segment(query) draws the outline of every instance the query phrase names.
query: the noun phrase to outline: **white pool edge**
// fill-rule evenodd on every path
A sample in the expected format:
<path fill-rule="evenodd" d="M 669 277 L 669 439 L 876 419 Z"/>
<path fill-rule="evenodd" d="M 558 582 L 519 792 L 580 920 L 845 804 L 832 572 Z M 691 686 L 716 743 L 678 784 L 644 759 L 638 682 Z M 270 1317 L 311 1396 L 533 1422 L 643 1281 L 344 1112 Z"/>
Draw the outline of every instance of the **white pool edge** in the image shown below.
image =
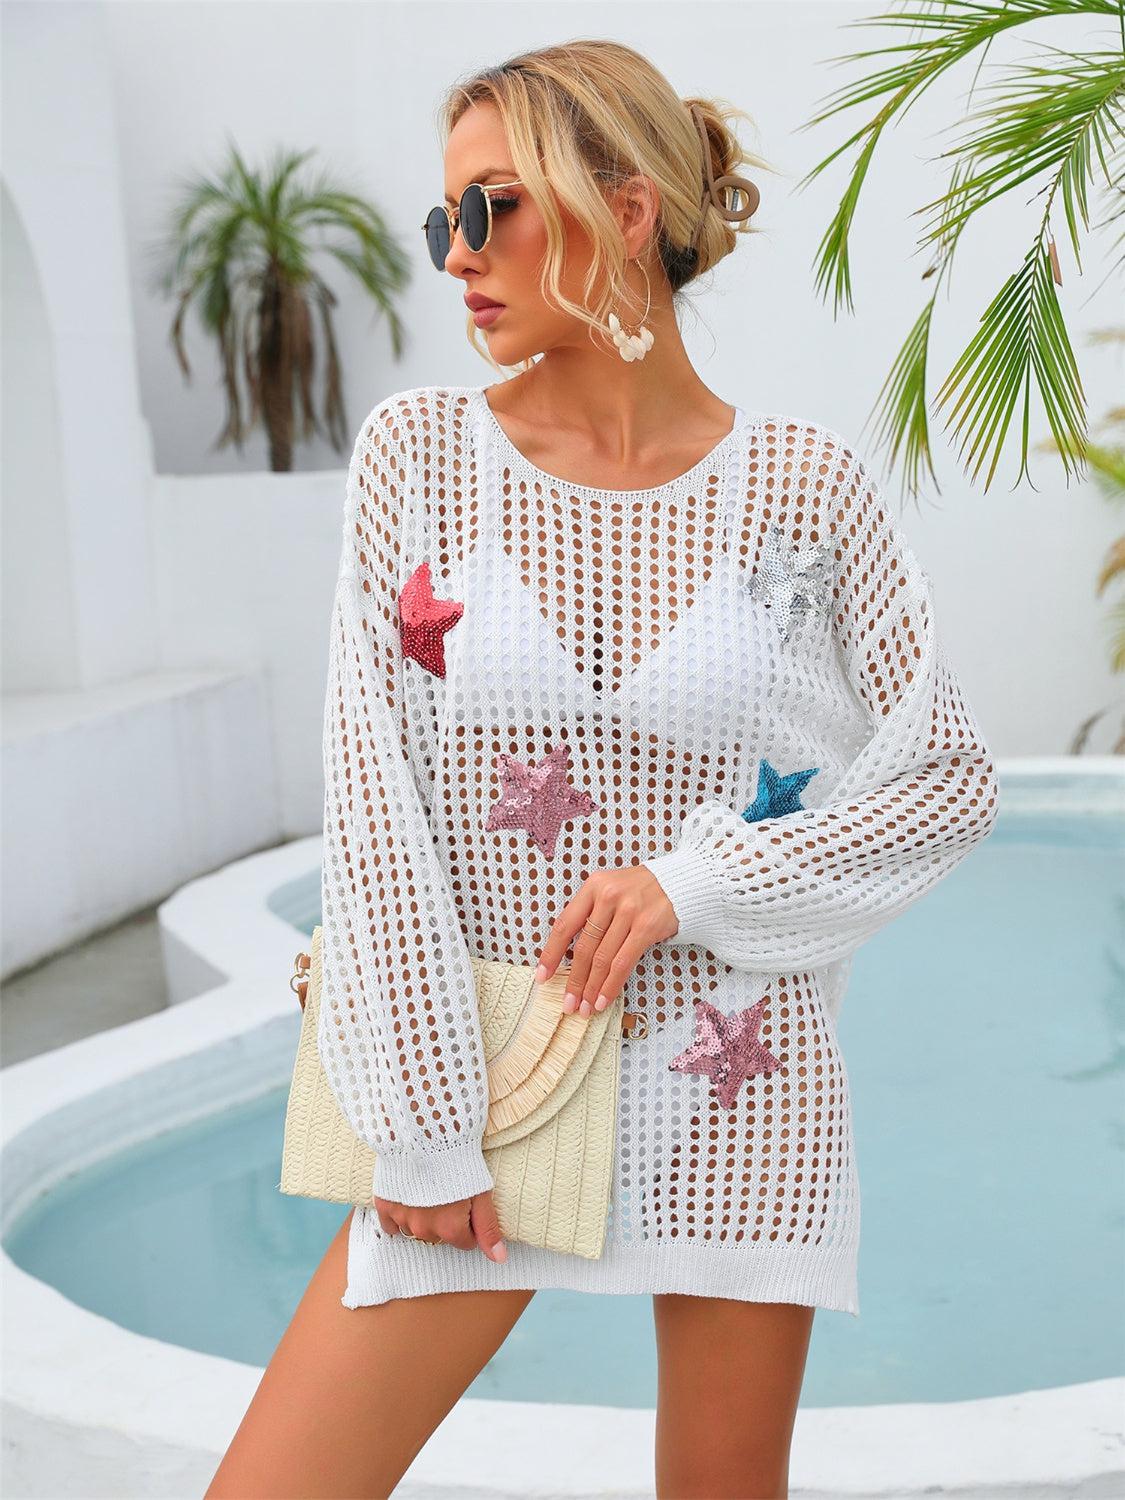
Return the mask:
<path fill-rule="evenodd" d="M 0 1288 L 4 1296 L 4 1492 L 9 1495 L 200 1496 L 260 1380 L 261 1369 L 136 1335 L 74 1304 L 0 1255 Z M 1017 1395 L 948 1403 L 800 1409 L 793 1439 L 791 1493 L 796 1499 L 922 1495 L 1114 1496 L 1125 1493 L 1125 1379 L 1115 1378 Z M 317 864 L 321 840 L 316 835 L 249 858 L 185 887 L 159 913 L 167 942 L 206 972 L 230 976 L 211 991 L 153 1015 L 11 1066 L 0 1073 L 4 1162 L 18 1160 L 21 1146 L 104 1090 L 229 1042 L 237 1071 L 238 1038 L 293 1013 L 296 1002 L 286 983 L 302 935 L 264 908 L 265 894 Z M 654 1413 L 644 1410 L 462 1399 L 419 1455 L 395 1496 L 650 1496 Z M 1125 766 L 1115 757 L 1060 757 L 998 762 L 1002 786 L 1050 780 L 1088 769 L 1096 803 L 1125 787 Z M 18 1171 L 2 1173 L 4 1225 L 42 1188 L 42 1172 L 25 1154 Z M 75 1153 L 63 1162 L 55 1154 L 55 1171 L 74 1171 L 83 1164 Z M 102 1112 L 97 1124 L 108 1133 L 119 1123 Z"/>

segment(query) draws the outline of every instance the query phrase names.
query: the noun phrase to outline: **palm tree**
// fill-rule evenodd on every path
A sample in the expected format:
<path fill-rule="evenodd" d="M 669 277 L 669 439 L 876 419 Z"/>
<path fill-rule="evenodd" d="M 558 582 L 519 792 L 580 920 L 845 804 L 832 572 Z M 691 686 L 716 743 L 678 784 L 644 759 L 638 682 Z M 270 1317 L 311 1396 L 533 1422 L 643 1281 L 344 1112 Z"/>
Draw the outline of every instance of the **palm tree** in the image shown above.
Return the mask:
<path fill-rule="evenodd" d="M 887 63 L 827 97 L 835 102 L 803 127 L 807 129 L 848 108 L 877 101 L 874 114 L 798 184 L 804 187 L 849 147 L 858 145 L 857 160 L 841 201 L 819 247 L 816 278 L 821 289 L 833 285 L 835 312 L 844 297 L 852 310 L 848 236 L 879 137 L 931 83 L 979 53 L 978 70 L 994 38 L 1035 21 L 1085 16 L 1112 20 L 1111 45 L 1081 55 L 1049 47 L 1051 62 L 1014 67 L 984 106 L 964 118 L 980 122 L 940 158 L 950 160 L 949 191 L 916 211 L 935 211 L 918 248 L 931 250 L 922 280 L 931 282 L 928 299 L 910 329 L 881 391 L 881 441 L 889 445 L 892 464 L 904 448 L 907 490 L 917 497 L 923 461 L 936 487 L 927 418 L 929 343 L 938 291 L 950 271 L 962 230 L 985 206 L 1030 182 L 1039 184 L 1030 200 L 1022 192 L 1017 206 L 1040 200 L 1025 256 L 981 314 L 979 328 L 937 392 L 936 405 L 950 407 L 952 425 L 975 478 L 987 461 L 986 491 L 992 481 L 1016 403 L 1022 398 L 1020 478 L 1027 470 L 1031 383 L 1036 385 L 1066 474 L 1083 467 L 1088 439 L 1083 387 L 1056 290 L 1063 281 L 1050 218 L 1060 203 L 1080 271 L 1080 229 L 1089 230 L 1088 196 L 1095 180 L 1117 196 L 1104 223 L 1125 220 L 1125 6 L 1118 0 L 924 0 L 899 10 L 848 24 L 917 30 L 917 35 L 833 61 L 885 59 Z"/>
<path fill-rule="evenodd" d="M 170 258 L 159 285 L 178 302 L 170 336 L 185 378 L 191 375 L 181 336 L 188 307 L 195 301 L 204 326 L 218 337 L 227 410 L 227 422 L 215 446 L 241 445 L 260 415 L 267 430 L 272 471 L 291 470 L 295 407 L 299 402 L 305 440 L 316 430 L 342 452 L 349 433 L 331 313 L 337 299 L 311 264 L 318 249 L 334 257 L 360 281 L 388 320 L 393 356 L 400 357 L 404 333 L 392 299 L 409 281 L 409 259 L 373 205 L 332 183 L 325 173 L 305 185 L 298 178 L 298 169 L 311 152 L 278 151 L 264 174 L 249 170 L 232 141 L 229 165 L 218 180 L 206 177 L 186 183 L 182 204 L 172 212 L 172 230 L 158 250 Z M 314 310 L 319 312 L 324 344 L 323 418 L 327 431 L 318 422 L 313 400 L 314 352 Z M 313 241 L 313 231 L 339 231 L 338 242 Z M 244 416 L 239 371 L 245 382 L 249 406 Z"/>

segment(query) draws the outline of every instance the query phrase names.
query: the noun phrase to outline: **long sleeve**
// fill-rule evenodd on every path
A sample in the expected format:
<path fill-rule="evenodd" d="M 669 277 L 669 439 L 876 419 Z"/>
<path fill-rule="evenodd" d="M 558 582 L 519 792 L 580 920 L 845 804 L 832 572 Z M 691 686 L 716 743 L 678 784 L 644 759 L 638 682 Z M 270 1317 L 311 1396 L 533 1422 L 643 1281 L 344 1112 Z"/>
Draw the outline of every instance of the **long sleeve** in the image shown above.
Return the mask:
<path fill-rule="evenodd" d="M 645 862 L 670 899 L 680 926 L 669 942 L 704 947 L 729 966 L 750 971 L 788 972 L 844 958 L 952 871 L 990 830 L 999 805 L 995 766 L 937 632 L 932 586 L 885 507 L 879 488 L 849 446 L 825 429 L 819 464 L 811 466 L 819 487 L 803 497 L 806 529 L 811 514 L 835 555 L 831 626 L 839 663 L 871 720 L 871 735 L 838 779 L 826 804 L 752 822 L 717 799 L 703 801 L 684 816 L 674 848 Z M 800 651 L 798 629 L 788 649 Z"/>
<path fill-rule="evenodd" d="M 416 1206 L 443 1204 L 471 1196 L 494 1186 L 481 1149 L 488 1108 L 487 1078 L 470 956 L 426 814 L 410 743 L 430 691 L 423 665 L 403 657 L 399 627 L 400 582 L 422 561 L 425 542 L 408 502 L 413 486 L 409 416 L 391 398 L 372 412 L 357 437 L 347 481 L 342 553 L 332 612 L 323 742 L 325 805 L 322 877 L 323 980 L 318 1047 L 330 1085 L 352 1130 L 376 1152 L 372 1194 Z"/>

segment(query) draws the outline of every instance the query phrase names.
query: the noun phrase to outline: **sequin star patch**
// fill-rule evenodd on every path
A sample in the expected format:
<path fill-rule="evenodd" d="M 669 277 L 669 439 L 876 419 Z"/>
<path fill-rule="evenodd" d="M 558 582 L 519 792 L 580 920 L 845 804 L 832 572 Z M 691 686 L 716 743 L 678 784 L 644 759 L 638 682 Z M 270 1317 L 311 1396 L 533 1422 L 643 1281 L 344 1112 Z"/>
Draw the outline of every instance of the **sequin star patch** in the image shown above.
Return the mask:
<path fill-rule="evenodd" d="M 594 811 L 595 804 L 589 794 L 576 788 L 568 781 L 569 747 L 562 742 L 539 761 L 526 764 L 509 754 L 499 751 L 492 764 L 499 769 L 502 789 L 500 797 L 493 804 L 484 827 L 488 830 L 524 828 L 546 856 L 553 856 L 562 823 Z"/>
<path fill-rule="evenodd" d="M 778 817 L 804 810 L 800 800 L 800 793 L 820 768 L 808 768 L 782 776 L 769 761 L 763 758 L 759 761 L 758 784 L 756 796 L 740 816 L 745 820 L 752 823 L 767 818 Z"/>
<path fill-rule="evenodd" d="M 727 1109 L 734 1109 L 741 1084 L 759 1074 L 768 1074 L 781 1068 L 782 1064 L 759 1039 L 758 1034 L 766 1002 L 765 997 L 753 1005 L 728 1017 L 706 999 L 695 1002 L 695 1034 L 691 1045 L 668 1064 L 670 1070 L 709 1076 L 720 1104 Z"/>
<path fill-rule="evenodd" d="M 787 549 L 784 530 L 774 522 L 767 530 L 761 562 L 745 587 L 749 595 L 767 604 L 782 640 L 788 641 L 793 625 L 810 612 L 827 613 L 831 606 L 831 574 L 834 563 L 833 549 L 828 541 Z"/>
<path fill-rule="evenodd" d="M 435 599 L 433 592 L 428 561 L 420 564 L 413 572 L 402 588 L 399 601 L 400 631 L 403 659 L 412 658 L 436 676 L 445 678 L 444 635 L 463 615 L 464 603 L 450 599 Z"/>

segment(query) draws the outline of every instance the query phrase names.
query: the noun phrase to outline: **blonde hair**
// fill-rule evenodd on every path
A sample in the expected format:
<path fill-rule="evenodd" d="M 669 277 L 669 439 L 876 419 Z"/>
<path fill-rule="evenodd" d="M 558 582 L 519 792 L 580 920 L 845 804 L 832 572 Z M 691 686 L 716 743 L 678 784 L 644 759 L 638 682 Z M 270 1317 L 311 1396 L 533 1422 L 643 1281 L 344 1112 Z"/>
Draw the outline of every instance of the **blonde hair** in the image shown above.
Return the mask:
<path fill-rule="evenodd" d="M 453 85 L 438 109 L 443 148 L 461 115 L 476 102 L 492 102 L 504 122 L 515 173 L 542 213 L 548 235 L 540 285 L 543 296 L 600 332 L 609 310 L 633 298 L 625 283 L 626 245 L 605 194 L 634 174 L 651 178 L 659 193 L 659 213 L 654 229 L 657 252 L 674 296 L 734 250 L 739 233 L 759 233 L 746 219 L 734 228 L 706 195 L 701 137 L 690 107 L 696 106 L 705 126 L 714 178 L 735 172 L 744 162 L 771 171 L 767 162 L 743 149 L 731 125 L 736 118 L 752 118 L 725 100 L 679 97 L 666 77 L 638 51 L 613 40 L 575 40 L 516 55 Z M 593 253 L 584 284 L 584 303 L 576 304 L 561 292 L 565 232 L 559 203 L 578 221 L 592 243 Z M 471 315 L 467 323 L 471 343 L 496 369 L 500 368 L 476 338 Z M 590 300 L 600 282 L 602 291 L 592 306 Z"/>

